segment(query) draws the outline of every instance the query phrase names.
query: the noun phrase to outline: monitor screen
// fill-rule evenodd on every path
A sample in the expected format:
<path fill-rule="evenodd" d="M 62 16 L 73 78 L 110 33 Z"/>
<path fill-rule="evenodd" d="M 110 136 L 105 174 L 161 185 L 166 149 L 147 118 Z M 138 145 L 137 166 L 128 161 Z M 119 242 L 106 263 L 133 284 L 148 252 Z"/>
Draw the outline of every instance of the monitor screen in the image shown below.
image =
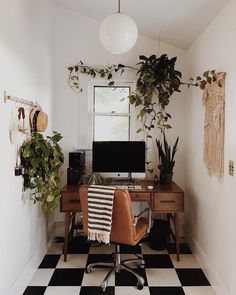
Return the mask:
<path fill-rule="evenodd" d="M 93 144 L 92 158 L 93 172 L 118 172 L 116 173 L 123 172 L 134 172 L 141 173 L 145 172 L 145 153 L 146 149 L 145 146 L 145 142 L 141 141 L 94 141 Z"/>

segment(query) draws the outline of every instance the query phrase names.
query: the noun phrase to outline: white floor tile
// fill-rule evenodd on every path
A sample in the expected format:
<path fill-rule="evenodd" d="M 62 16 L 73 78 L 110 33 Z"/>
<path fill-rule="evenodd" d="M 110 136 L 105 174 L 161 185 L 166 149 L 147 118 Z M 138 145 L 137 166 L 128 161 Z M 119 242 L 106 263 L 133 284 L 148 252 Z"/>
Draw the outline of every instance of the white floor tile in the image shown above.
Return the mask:
<path fill-rule="evenodd" d="M 185 294 L 186 295 L 215 295 L 215 293 L 212 287 L 208 286 L 202 286 L 198 287 L 193 286 L 189 287 L 183 287 Z"/>
<path fill-rule="evenodd" d="M 46 295 L 79 295 L 80 291 L 80 287 L 67 287 L 61 286 L 63 287 L 49 287 L 47 288 L 45 293 L 43 294 Z"/>
<path fill-rule="evenodd" d="M 149 287 L 150 286 L 181 286 L 181 284 L 177 275 L 175 269 L 155 269 L 150 268 L 146 269 L 146 274 Z"/>
<path fill-rule="evenodd" d="M 142 244 L 141 249 L 142 249 L 142 253 L 145 254 L 168 254 L 168 251 L 166 249 L 164 250 L 159 251 L 151 249 L 148 244 Z"/>
<path fill-rule="evenodd" d="M 67 254 L 67 260 L 65 263 L 64 259 L 64 255 L 61 255 L 61 256 L 56 267 L 57 268 L 85 268 L 87 261 L 88 254 Z"/>
<path fill-rule="evenodd" d="M 137 287 L 133 286 L 131 287 L 122 286 L 120 287 L 115 287 L 115 295 L 150 295 L 149 289 L 148 287 L 144 287 L 142 290 L 138 290 Z"/>
<path fill-rule="evenodd" d="M 54 271 L 54 269 L 37 269 L 37 270 L 34 275 L 29 284 L 29 286 L 47 286 L 49 282 Z"/>
<path fill-rule="evenodd" d="M 63 245 L 65 244 L 61 243 L 52 243 L 49 249 L 48 250 L 47 254 L 62 254 L 63 252 Z"/>
<path fill-rule="evenodd" d="M 106 245 L 94 246 L 92 247 L 91 245 L 90 249 L 89 254 L 110 254 L 115 251 L 115 245 L 111 244 L 113 245 Z"/>
<path fill-rule="evenodd" d="M 180 257 L 180 261 L 177 261 L 177 259 L 176 254 L 171 254 L 170 257 L 175 268 L 201 268 L 200 266 L 192 254 L 181 254 Z"/>
<path fill-rule="evenodd" d="M 82 282 L 82 286 L 100 286 L 103 280 L 107 274 L 109 272 L 110 268 L 95 268 L 89 273 L 84 273 L 83 281 Z M 108 286 L 114 286 L 115 284 L 115 276 L 114 272 L 113 272 L 109 280 Z"/>

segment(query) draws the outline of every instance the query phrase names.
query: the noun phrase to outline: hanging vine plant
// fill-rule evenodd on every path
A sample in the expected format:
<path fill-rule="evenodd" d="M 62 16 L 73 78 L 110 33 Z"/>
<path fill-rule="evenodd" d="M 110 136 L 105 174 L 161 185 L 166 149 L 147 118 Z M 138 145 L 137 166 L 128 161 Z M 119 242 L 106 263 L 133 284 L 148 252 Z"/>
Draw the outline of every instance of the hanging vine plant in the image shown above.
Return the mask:
<path fill-rule="evenodd" d="M 78 91 L 84 90 L 80 87 L 79 74 L 85 74 L 90 76 L 93 78 L 99 76 L 108 80 L 108 86 L 114 86 L 113 74 L 119 72 L 121 76 L 126 69 L 131 69 L 136 71 L 138 76 L 137 83 L 137 90 L 129 96 L 129 102 L 136 107 L 140 107 L 139 113 L 137 119 L 143 122 L 143 128 L 137 130 L 137 132 L 146 130 L 148 134 L 154 126 L 154 122 L 156 126 L 162 130 L 165 128 L 172 128 L 167 122 L 168 118 L 171 118 L 171 115 L 165 111 L 165 107 L 169 104 L 169 99 L 174 91 L 180 91 L 179 88 L 181 84 L 180 78 L 182 77 L 181 72 L 175 70 L 175 63 L 177 59 L 176 57 L 169 59 L 165 53 L 160 57 L 153 55 L 148 58 L 143 55 L 139 57 L 141 61 L 137 64 L 138 68 L 133 67 L 121 64 L 111 66 L 103 68 L 96 68 L 84 65 L 82 61 L 77 65 L 68 67 L 69 73 L 68 83 L 73 90 Z M 151 136 L 149 133 L 147 136 Z"/>
<path fill-rule="evenodd" d="M 135 70 L 134 68 L 130 66 L 126 66 L 122 64 L 114 65 L 109 66 L 104 68 L 97 68 L 84 65 L 82 61 L 80 61 L 78 65 L 68 67 L 69 72 L 68 83 L 72 90 L 79 92 L 83 91 L 83 90 L 80 85 L 79 77 L 79 73 L 88 75 L 94 78 L 98 76 L 101 78 L 107 79 L 108 81 L 108 86 L 112 86 L 114 85 L 113 74 L 116 73 L 120 73 L 121 76 L 125 70 L 125 68 L 127 68 Z"/>
<path fill-rule="evenodd" d="M 108 66 L 109 67 L 98 68 L 85 65 L 81 60 L 78 65 L 68 67 L 69 72 L 68 83 L 73 90 L 78 92 L 83 90 L 80 84 L 79 78 L 80 74 L 90 75 L 93 79 L 98 76 L 101 78 L 107 79 L 109 87 L 114 85 L 113 74 L 118 73 L 123 74 L 126 69 L 130 69 L 137 72 L 137 85 L 136 90 L 128 97 L 131 104 L 139 109 L 137 119 L 142 122 L 142 128 L 137 129 L 137 132 L 145 131 L 146 137 L 151 137 L 151 130 L 156 127 L 163 131 L 172 127 L 171 126 L 168 121 L 172 116 L 166 111 L 166 107 L 169 103 L 171 97 L 174 92 L 180 92 L 180 86 L 183 85 L 198 87 L 203 90 L 207 83 L 215 82 L 218 74 L 215 70 L 209 70 L 203 73 L 203 77 L 198 76 L 196 79 L 190 78 L 188 82 L 181 82 L 182 73 L 175 69 L 175 65 L 177 57 L 169 58 L 165 53 L 159 57 L 155 55 L 148 57 L 143 55 L 139 56 L 140 61 L 137 65 L 137 68 L 121 64 Z"/>
<path fill-rule="evenodd" d="M 62 150 L 58 143 L 62 137 L 60 133 L 54 132 L 53 136 L 44 138 L 42 134 L 36 132 L 32 134 L 31 139 L 23 144 L 21 148 L 21 163 L 25 171 L 23 175 L 24 183 L 24 189 L 30 189 L 30 198 L 35 203 L 40 202 L 42 210 L 45 213 L 52 214 L 57 206 L 61 195 L 59 187 L 59 169 L 64 161 Z"/>

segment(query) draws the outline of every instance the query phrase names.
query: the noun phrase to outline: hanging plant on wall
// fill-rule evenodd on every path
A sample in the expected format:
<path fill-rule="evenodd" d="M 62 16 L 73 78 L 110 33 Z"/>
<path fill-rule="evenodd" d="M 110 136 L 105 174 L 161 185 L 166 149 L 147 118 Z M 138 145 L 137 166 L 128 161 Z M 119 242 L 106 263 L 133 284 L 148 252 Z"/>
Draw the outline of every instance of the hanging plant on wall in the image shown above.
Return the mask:
<path fill-rule="evenodd" d="M 24 169 L 23 180 L 24 178 L 24 189 L 30 189 L 30 196 L 34 203 L 39 202 L 41 203 L 41 208 L 44 213 L 52 214 L 57 206 L 60 198 L 59 179 L 59 169 L 64 161 L 64 157 L 61 148 L 58 143 L 62 137 L 60 133 L 54 132 L 53 136 L 44 138 L 42 134 L 35 132 L 32 136 L 30 140 L 24 143 L 21 149 L 21 162 Z"/>

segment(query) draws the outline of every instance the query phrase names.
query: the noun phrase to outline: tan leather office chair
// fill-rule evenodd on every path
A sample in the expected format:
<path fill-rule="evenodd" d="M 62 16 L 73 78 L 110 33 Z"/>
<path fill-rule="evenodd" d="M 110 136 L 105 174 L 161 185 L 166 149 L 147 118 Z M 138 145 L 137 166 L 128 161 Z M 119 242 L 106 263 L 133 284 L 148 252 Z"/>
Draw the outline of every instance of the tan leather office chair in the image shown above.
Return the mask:
<path fill-rule="evenodd" d="M 144 262 L 141 257 L 137 256 L 139 258 L 133 259 L 125 260 L 121 262 L 120 251 L 120 244 L 131 245 L 136 245 L 146 234 L 149 230 L 151 225 L 151 211 L 147 208 L 141 212 L 138 216 L 134 217 L 132 210 L 132 206 L 130 196 L 128 190 L 120 189 L 116 189 L 114 197 L 113 209 L 112 218 L 112 226 L 110 238 L 111 242 L 115 243 L 115 249 L 116 249 L 113 262 L 104 262 L 94 263 L 87 266 L 86 272 L 91 272 L 91 268 L 97 265 L 105 266 L 106 267 L 110 265 L 111 269 L 106 276 L 101 284 L 101 288 L 103 292 L 105 292 L 109 279 L 113 271 L 119 272 L 121 268 L 134 274 L 138 280 L 137 285 L 138 289 L 142 290 L 145 283 L 143 277 L 127 266 L 126 264 L 134 261 L 138 261 L 141 267 L 144 267 Z M 82 208 L 83 220 L 83 229 L 86 235 L 88 234 L 88 186 L 81 186 L 79 191 Z M 144 212 L 144 211 L 148 211 L 149 215 L 148 219 L 140 217 Z"/>

